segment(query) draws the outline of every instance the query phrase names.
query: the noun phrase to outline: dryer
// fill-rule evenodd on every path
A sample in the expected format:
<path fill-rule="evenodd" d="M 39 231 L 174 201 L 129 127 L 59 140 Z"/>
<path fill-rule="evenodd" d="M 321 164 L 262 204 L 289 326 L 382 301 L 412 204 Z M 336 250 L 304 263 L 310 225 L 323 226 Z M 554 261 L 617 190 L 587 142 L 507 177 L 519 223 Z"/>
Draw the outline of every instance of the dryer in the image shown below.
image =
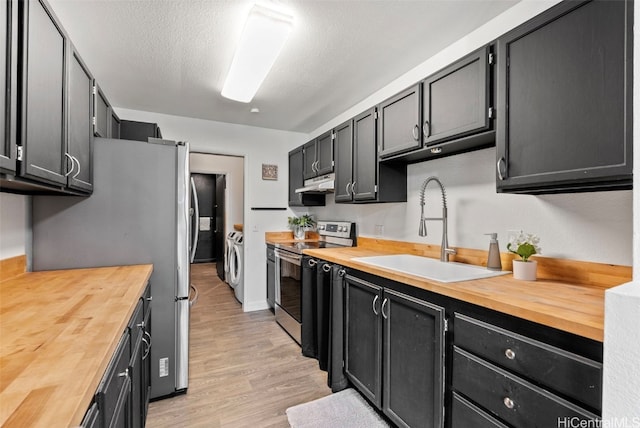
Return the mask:
<path fill-rule="evenodd" d="M 233 231 L 228 234 L 226 240 L 226 245 L 224 255 L 224 271 L 225 281 L 231 286 L 230 275 L 230 261 L 233 254 L 233 249 L 234 243 L 238 234 L 241 234 L 241 232 Z"/>
<path fill-rule="evenodd" d="M 231 255 L 229 261 L 230 285 L 234 290 L 236 299 L 241 303 L 243 303 L 244 289 L 244 251 L 243 234 L 238 232 L 233 243 Z"/>

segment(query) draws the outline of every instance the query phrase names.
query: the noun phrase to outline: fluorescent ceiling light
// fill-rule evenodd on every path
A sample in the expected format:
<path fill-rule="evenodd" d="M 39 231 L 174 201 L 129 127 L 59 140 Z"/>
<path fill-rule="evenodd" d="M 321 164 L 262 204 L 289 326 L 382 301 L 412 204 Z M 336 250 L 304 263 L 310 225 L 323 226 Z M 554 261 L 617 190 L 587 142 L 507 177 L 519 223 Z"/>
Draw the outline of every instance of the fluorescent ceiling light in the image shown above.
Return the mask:
<path fill-rule="evenodd" d="M 292 29 L 293 16 L 271 8 L 263 4 L 256 4 L 252 8 L 248 17 L 230 69 L 221 93 L 223 97 L 246 103 L 251 101 L 272 67 Z"/>

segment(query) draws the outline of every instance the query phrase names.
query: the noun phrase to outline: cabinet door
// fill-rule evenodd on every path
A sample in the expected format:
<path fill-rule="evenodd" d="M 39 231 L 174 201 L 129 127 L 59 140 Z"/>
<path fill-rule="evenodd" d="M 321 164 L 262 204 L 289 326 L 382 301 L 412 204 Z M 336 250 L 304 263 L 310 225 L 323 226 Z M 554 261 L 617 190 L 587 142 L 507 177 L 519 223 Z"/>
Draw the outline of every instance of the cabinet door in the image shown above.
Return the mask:
<path fill-rule="evenodd" d="M 491 120 L 489 116 L 490 98 L 490 79 L 489 48 L 485 47 L 467 56 L 428 78 L 423 83 L 423 102 L 424 120 L 422 127 L 424 142 L 426 146 L 487 130 L 491 127 Z"/>
<path fill-rule="evenodd" d="M 334 169 L 334 145 L 333 132 L 330 131 L 318 137 L 316 144 L 316 175 L 330 174 Z"/>
<path fill-rule="evenodd" d="M 121 127 L 121 120 L 113 110 L 111 110 L 111 133 L 110 138 L 116 139 L 120 139 L 121 131 L 120 133 Z"/>
<path fill-rule="evenodd" d="M 335 137 L 334 145 L 335 149 L 335 202 L 350 202 L 352 199 L 351 187 L 353 175 L 353 128 L 352 121 L 350 120 L 334 129 Z"/>
<path fill-rule="evenodd" d="M 67 36 L 52 13 L 42 0 L 32 0 L 19 3 L 24 8 L 22 70 L 22 140 L 23 156 L 19 175 L 53 184 L 66 185 L 66 107 L 67 79 L 66 60 L 68 52 Z"/>
<path fill-rule="evenodd" d="M 418 84 L 398 94 L 387 100 L 378 106 L 378 110 L 380 117 L 378 121 L 379 155 L 382 158 L 412 150 L 418 149 L 422 147 L 421 128 L 422 118 L 421 85 Z"/>
<path fill-rule="evenodd" d="M 146 421 L 151 390 L 151 348 L 152 344 L 151 325 L 151 315 L 152 311 L 150 307 L 145 313 L 145 317 L 144 322 L 145 322 L 144 335 L 142 340 L 144 351 L 142 357 L 142 382 L 143 386 L 142 393 L 142 401 L 143 405 L 142 409 L 143 421 Z"/>
<path fill-rule="evenodd" d="M 317 175 L 315 166 L 316 164 L 316 139 L 303 145 L 303 179 L 307 179 L 315 177 Z"/>
<path fill-rule="evenodd" d="M 129 369 L 129 373 L 131 380 L 131 428 L 140 428 L 144 426 L 143 412 L 144 402 L 144 387 L 145 389 L 143 374 L 143 358 L 144 352 L 142 339 L 142 335 L 138 335 L 137 339 L 132 344 L 132 351 Z"/>
<path fill-rule="evenodd" d="M 443 427 L 444 387 L 444 308 L 389 290 L 385 290 L 381 313 L 384 319 L 383 370 L 383 410 L 394 423 L 403 427 Z"/>
<path fill-rule="evenodd" d="M 0 4 L 0 81 L 5 83 L 0 91 L 0 172 L 14 174 L 16 170 L 16 130 L 17 88 L 17 11 L 17 0 L 6 0 Z"/>
<path fill-rule="evenodd" d="M 361 280 L 347 276 L 345 282 L 345 373 L 351 382 L 357 387 L 360 392 L 379 407 L 381 407 L 382 319 L 379 315 L 382 301 L 382 288 Z"/>
<path fill-rule="evenodd" d="M 69 101 L 68 142 L 68 150 L 73 166 L 68 177 L 68 187 L 89 192 L 92 190 L 93 130 L 92 122 L 93 112 L 92 98 L 93 88 L 93 78 L 90 72 L 72 45 L 69 64 L 68 97 Z"/>
<path fill-rule="evenodd" d="M 358 201 L 375 200 L 377 189 L 377 164 L 376 125 L 376 109 L 373 108 L 355 117 L 353 121 L 354 132 L 353 137 L 354 141 L 353 145 L 354 149 L 354 180 L 352 184 L 352 189 L 354 200 Z"/>
<path fill-rule="evenodd" d="M 111 107 L 106 97 L 98 85 L 95 83 L 94 100 L 94 112 L 95 116 L 94 123 L 94 136 L 105 138 L 110 138 L 110 125 Z"/>
<path fill-rule="evenodd" d="M 267 258 L 267 267 L 266 271 L 267 279 L 266 284 L 267 282 L 267 301 L 270 307 L 274 309 L 275 301 L 275 262 Z M 274 250 L 268 248 L 267 252 Z"/>
<path fill-rule="evenodd" d="M 632 181 L 632 52 L 633 3 L 629 1 L 613 1 L 595 0 L 587 2 L 563 2 L 498 39 L 498 82 L 497 183 L 497 191 L 535 193 L 630 188 Z"/>
<path fill-rule="evenodd" d="M 294 150 L 289 153 L 289 206 L 302 206 L 302 194 L 294 192 L 296 189 L 302 187 L 304 182 L 303 173 L 303 151 L 301 147 Z"/>

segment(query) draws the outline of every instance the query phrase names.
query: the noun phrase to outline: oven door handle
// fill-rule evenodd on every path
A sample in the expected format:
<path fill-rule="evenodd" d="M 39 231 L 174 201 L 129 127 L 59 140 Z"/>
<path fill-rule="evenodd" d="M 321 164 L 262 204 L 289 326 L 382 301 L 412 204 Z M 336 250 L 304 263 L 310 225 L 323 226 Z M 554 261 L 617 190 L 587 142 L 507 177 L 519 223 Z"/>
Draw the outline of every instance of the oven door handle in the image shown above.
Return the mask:
<path fill-rule="evenodd" d="M 283 251 L 276 249 L 274 250 L 275 254 L 275 257 L 286 261 L 301 267 L 302 257 L 303 256 L 283 252 Z"/>

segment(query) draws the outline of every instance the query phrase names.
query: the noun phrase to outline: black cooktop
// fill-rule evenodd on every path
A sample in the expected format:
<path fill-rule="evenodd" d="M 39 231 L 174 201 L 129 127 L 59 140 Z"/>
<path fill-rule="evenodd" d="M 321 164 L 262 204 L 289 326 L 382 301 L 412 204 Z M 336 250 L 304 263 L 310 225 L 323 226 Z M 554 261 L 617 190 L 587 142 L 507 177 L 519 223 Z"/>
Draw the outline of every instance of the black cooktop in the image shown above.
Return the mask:
<path fill-rule="evenodd" d="M 306 249 L 331 248 L 343 247 L 343 245 L 340 245 L 323 241 L 311 241 L 309 242 L 297 242 L 277 243 L 276 247 L 299 254 L 302 254 L 302 251 Z"/>

